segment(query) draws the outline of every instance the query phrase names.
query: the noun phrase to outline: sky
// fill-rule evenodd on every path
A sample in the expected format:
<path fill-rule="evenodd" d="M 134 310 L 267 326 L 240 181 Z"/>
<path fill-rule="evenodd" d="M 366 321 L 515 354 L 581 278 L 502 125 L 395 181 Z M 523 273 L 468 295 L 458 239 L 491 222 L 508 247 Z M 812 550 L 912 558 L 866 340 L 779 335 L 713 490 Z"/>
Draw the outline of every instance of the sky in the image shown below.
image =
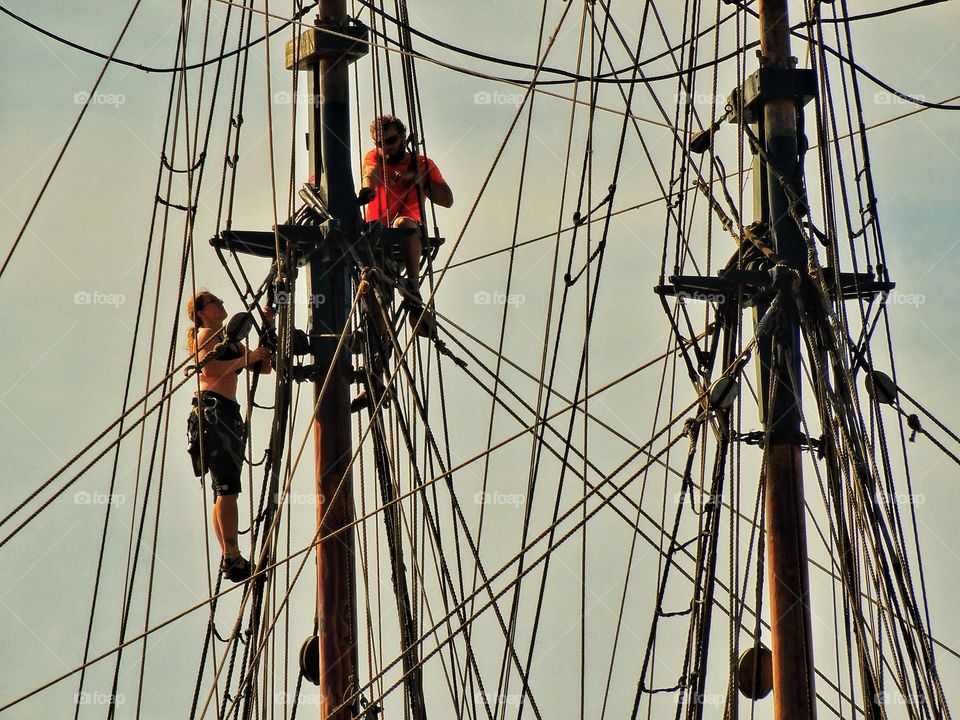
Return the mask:
<path fill-rule="evenodd" d="M 177 170 L 187 169 L 198 117 L 205 128 L 215 78 L 190 72 L 175 133 L 164 139 L 171 75 L 114 65 L 91 93 L 103 61 L 50 39 L 4 15 L 0 21 L 5 72 L 0 73 L 3 171 L 0 175 L 0 253 L 6 256 L 42 191 L 42 196 L 0 282 L 5 363 L 0 380 L 0 441 L 7 514 L 115 420 L 121 411 L 141 282 L 147 287 L 129 392 L 137 398 L 161 378 L 169 349 L 186 359 L 177 272 L 185 219 L 179 209 L 151 216 L 157 192 L 175 205 L 187 202 L 186 174 L 159 185 L 161 147 Z M 619 152 L 623 100 L 614 86 L 601 89 L 586 174 L 587 107 L 579 104 L 571 125 L 571 83 L 537 94 L 529 122 L 522 87 L 421 61 L 417 65 L 425 147 L 455 192 L 454 207 L 436 210 L 440 231 L 447 239 L 437 263 L 451 263 L 435 295 L 443 323 L 479 357 L 468 364 L 488 385 L 496 356 L 465 336 L 472 334 L 539 378 L 544 327 L 559 320 L 548 313 L 552 278 L 580 268 L 601 237 L 600 222 L 581 232 L 571 255 L 569 234 L 550 236 L 605 197 Z M 95 653 L 116 645 L 131 534 L 149 492 L 146 542 L 137 580 L 129 635 L 144 630 L 150 557 L 154 557 L 150 626 L 207 598 L 207 563 L 218 560 L 206 544 L 202 495 L 181 446 L 192 383 L 187 383 L 171 400 L 168 421 L 131 434 L 117 457 L 107 454 L 2 548 L 0 706 L 81 664 L 105 511 L 112 510 L 92 646 Z M 920 108 L 861 78 L 862 108 L 889 272 L 898 285 L 888 304 L 897 377 L 904 389 L 952 430 L 960 425 L 953 396 L 960 330 L 952 275 L 960 269 L 955 197 L 960 165 L 957 112 Z M 653 98 L 672 116 L 679 97 L 675 81 L 640 85 L 623 155 L 604 260 L 571 289 L 554 386 L 566 399 L 574 396 L 591 288 L 599 285 L 584 388 L 595 390 L 664 352 L 671 331 L 656 295 L 666 229 L 661 184 L 669 178 L 674 138 Z M 621 516 L 604 507 L 554 557 L 534 658 L 533 688 L 544 717 L 576 717 L 580 700 L 580 602 L 585 602 L 586 705 L 601 706 L 618 616 L 623 616 L 607 714 L 628 715 L 650 627 L 658 555 L 642 541 L 632 552 L 631 506 L 623 501 Z M 250 52 L 232 218 L 234 228 L 265 229 L 287 216 L 287 197 L 306 177 L 305 110 L 294 110 L 292 76 L 282 65 L 286 30 Z M 532 505 L 531 534 L 548 526 L 555 499 L 565 510 L 586 492 L 579 478 L 545 455 L 538 496 L 526 497 L 532 440 L 527 436 L 455 473 L 456 490 L 472 528 L 487 514 L 480 546 L 485 568 L 497 569 L 519 550 L 526 501 Z M 852 24 L 856 63 L 903 93 L 937 103 L 960 95 L 953 71 L 960 60 L 954 2 Z M 909 465 L 917 523 L 934 636 L 960 652 L 955 525 L 958 466 L 922 436 L 904 445 Z M 587 450 L 592 480 L 612 471 L 694 396 L 682 367 L 661 363 L 589 401 L 597 422 L 573 424 L 573 447 Z M 458 4 L 428 0 L 410 3 L 410 23 L 429 35 L 492 56 L 536 63 L 540 5 L 533 3 Z M 202 609 L 153 634 L 147 649 L 141 718 L 185 717 L 192 699 L 206 617 Z M 225 223 L 221 191 L 233 69 L 228 63 L 218 87 L 194 230 L 194 283 L 225 296 L 229 312 L 242 308 L 207 240 Z M 451 462 L 463 463 L 523 428 L 465 374 L 442 364 Z M 109 53 L 127 19 L 132 3 L 38 5 L 16 0 L 7 9 L 80 45 Z M 158 69 L 174 64 L 179 17 L 170 3 L 144 0 L 115 56 Z M 57 716 L 78 706 L 82 717 L 104 715 L 114 666 L 110 659 L 91 667 L 80 696 L 75 676 L 6 711 L 10 718 Z M 354 168 L 371 144 L 364 128 L 390 96 L 382 52 L 356 63 Z M 384 531 L 370 521 L 368 553 L 377 645 L 385 660 L 397 655 L 388 565 L 375 541 Z M 582 6 L 567 3 L 548 6 L 545 36 L 553 38 L 547 66 L 577 68 Z M 818 670 L 835 673 L 832 582 L 811 570 Z M 734 247 L 690 193 L 694 259 L 715 272 Z M 288 641 L 277 640 L 274 659 L 293 658 L 313 619 L 310 565 L 291 597 Z M 668 519 L 676 506 L 677 480 L 661 468 L 631 485 L 625 497 Z M 308 451 L 291 491 L 290 549 L 310 541 L 314 509 Z M 727 62 L 715 82 L 701 78 L 691 102 L 706 123 L 736 83 L 736 63 Z M 474 624 L 478 661 L 495 688 L 503 641 L 489 611 Z M 119 718 L 137 716 L 140 644 L 125 652 L 117 702 Z M 417 39 L 416 46 L 438 60 L 491 75 L 523 79 L 531 73 L 460 56 Z M 759 465 L 756 447 L 745 447 L 734 484 L 743 511 L 751 513 Z M 420 608 L 426 619 L 442 611 L 433 560 L 427 550 L 408 570 L 436 604 Z M 535 581 L 520 596 L 518 651 L 526 652 L 536 606 Z M 427 696 L 441 714 L 450 706 L 441 663 L 434 659 L 426 675 Z M 960 660 L 944 651 L 937 656 L 948 700 L 960 701 Z M 679 642 L 660 642 L 657 681 L 675 681 Z M 201 58 L 206 5 L 193 5 L 187 58 Z M 639 3 L 612 3 L 624 35 L 635 40 L 640 23 Z M 736 128 L 724 126 L 716 145 L 729 173 L 738 168 Z M 807 465 L 810 537 L 824 517 L 815 471 Z M 502 383 L 535 404 L 539 384 L 504 366 Z M 660 22 L 674 43 L 682 35 L 679 8 L 661 7 Z M 439 373 L 423 360 L 432 394 L 431 421 L 440 428 Z M 514 718 L 520 705 L 517 677 L 494 703 Z M 270 412 L 258 409 L 253 420 L 254 453 L 263 452 Z M 807 181 L 815 213 L 824 214 L 816 164 L 809 157 Z M 304 386 L 292 439 L 307 440 L 308 392 Z M 235 592 L 220 602 L 217 628 L 228 627 L 240 602 Z M 390 65 L 397 113 L 408 118 L 396 56 Z M 210 5 L 211 44 L 219 41 L 228 5 Z M 724 533 L 746 555 L 748 525 L 725 523 Z M 103 442 L 39 497 L 45 499 L 105 447 Z M 726 689 L 722 670 L 708 688 L 716 716 Z M 906 481 L 898 438 L 889 443 L 897 483 Z M 678 579 L 667 599 L 677 606 L 689 600 L 690 585 Z M 149 464 L 155 436 L 166 442 L 162 472 Z M 454 555 L 448 500 L 443 496 L 445 552 Z M 369 466 L 362 500 L 368 509 L 379 502 Z M 244 269 L 256 283 L 268 272 L 264 261 L 244 260 Z M 744 388 L 743 430 L 760 427 Z M 291 686 L 278 683 L 269 699 L 279 714 Z M 545 236 L 515 251 L 457 265 L 492 251 Z M 624 49 L 611 39 L 606 45 L 617 67 L 628 64 Z M 665 44 L 652 33 L 640 56 L 659 55 Z M 835 179 L 854 204 L 857 188 L 850 174 Z M 732 22 L 720 36 L 721 51 L 738 45 Z M 410 532 L 423 538 L 423 522 L 408 503 Z M 721 661 L 727 640 L 725 620 L 713 639 Z M 648 74 L 672 73 L 669 57 L 650 64 Z M 828 549 L 812 538 L 811 556 L 828 563 Z M 850 2 L 850 15 L 877 10 L 876 3 Z M 874 348 L 890 373 L 884 331 Z M 956 444 L 926 420 L 924 426 L 956 453 Z M 58 163 L 57 158 L 86 102 L 86 113 Z M 685 442 L 680 442 L 670 465 L 683 465 Z M 724 579 L 739 568 L 722 559 L 719 572 Z M 769 700 L 757 705 L 757 717 L 772 717 Z M 793 41 L 801 67 L 809 67 L 809 56 Z M 265 19 L 257 14 L 251 35 L 263 34 Z M 384 73 L 376 103 L 374 64 Z M 660 628 L 681 639 L 686 625 Z M 833 96 L 849 91 L 834 74 Z M 402 463 L 398 483 L 409 484 L 409 467 Z M 596 47 L 585 41 L 582 70 Z M 716 9 L 704 8 L 701 23 L 708 26 Z M 271 392 L 261 387 L 257 402 L 268 405 Z M 670 261 L 678 238 L 667 230 Z M 241 506 L 256 498 L 246 484 Z M 803 4 L 789 3 L 796 21 Z M 567 415 L 553 425 L 566 433 Z"/>

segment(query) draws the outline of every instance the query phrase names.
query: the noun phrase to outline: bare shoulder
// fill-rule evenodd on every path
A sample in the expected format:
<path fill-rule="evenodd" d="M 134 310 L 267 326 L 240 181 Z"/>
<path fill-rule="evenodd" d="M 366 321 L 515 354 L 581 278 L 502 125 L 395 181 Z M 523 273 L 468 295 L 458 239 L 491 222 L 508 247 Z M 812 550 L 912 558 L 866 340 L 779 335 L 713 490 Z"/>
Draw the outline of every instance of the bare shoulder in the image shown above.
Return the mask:
<path fill-rule="evenodd" d="M 200 356 L 204 355 L 211 350 L 216 343 L 215 337 L 219 331 L 211 328 L 199 328 L 197 336 L 197 346 Z"/>

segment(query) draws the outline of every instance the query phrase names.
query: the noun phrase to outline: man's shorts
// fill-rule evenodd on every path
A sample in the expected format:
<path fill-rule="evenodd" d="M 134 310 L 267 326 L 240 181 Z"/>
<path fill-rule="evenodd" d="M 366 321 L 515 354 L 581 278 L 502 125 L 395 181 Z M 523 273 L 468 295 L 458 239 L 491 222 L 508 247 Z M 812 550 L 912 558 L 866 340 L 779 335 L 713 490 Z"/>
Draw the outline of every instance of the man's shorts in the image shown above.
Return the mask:
<path fill-rule="evenodd" d="M 214 496 L 235 495 L 241 493 L 241 475 L 245 450 L 245 426 L 238 403 L 214 392 L 202 391 L 193 400 L 193 409 L 188 419 L 187 433 L 188 437 L 188 451 L 192 459 L 195 475 L 199 478 L 205 470 L 210 473 Z"/>

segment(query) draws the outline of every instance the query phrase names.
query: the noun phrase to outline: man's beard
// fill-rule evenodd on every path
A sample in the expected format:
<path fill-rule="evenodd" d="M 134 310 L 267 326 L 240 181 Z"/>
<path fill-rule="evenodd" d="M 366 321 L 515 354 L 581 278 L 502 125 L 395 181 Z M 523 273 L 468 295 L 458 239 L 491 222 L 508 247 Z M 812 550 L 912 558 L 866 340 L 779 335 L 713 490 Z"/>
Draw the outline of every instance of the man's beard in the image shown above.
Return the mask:
<path fill-rule="evenodd" d="M 396 152 L 386 156 L 386 162 L 392 164 L 398 163 L 403 159 L 406 154 L 406 149 L 401 146 L 399 150 Z"/>

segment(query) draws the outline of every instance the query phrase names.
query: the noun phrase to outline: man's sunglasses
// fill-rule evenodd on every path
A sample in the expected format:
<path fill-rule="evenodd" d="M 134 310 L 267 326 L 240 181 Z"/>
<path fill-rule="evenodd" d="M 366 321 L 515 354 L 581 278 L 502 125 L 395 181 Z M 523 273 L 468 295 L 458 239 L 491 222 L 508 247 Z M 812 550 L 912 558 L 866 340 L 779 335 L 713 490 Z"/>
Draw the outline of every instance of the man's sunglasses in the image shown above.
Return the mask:
<path fill-rule="evenodd" d="M 389 137 L 385 137 L 380 140 L 375 142 L 376 147 L 380 148 L 386 145 L 392 145 L 396 143 L 402 136 L 401 134 L 396 134 Z"/>

